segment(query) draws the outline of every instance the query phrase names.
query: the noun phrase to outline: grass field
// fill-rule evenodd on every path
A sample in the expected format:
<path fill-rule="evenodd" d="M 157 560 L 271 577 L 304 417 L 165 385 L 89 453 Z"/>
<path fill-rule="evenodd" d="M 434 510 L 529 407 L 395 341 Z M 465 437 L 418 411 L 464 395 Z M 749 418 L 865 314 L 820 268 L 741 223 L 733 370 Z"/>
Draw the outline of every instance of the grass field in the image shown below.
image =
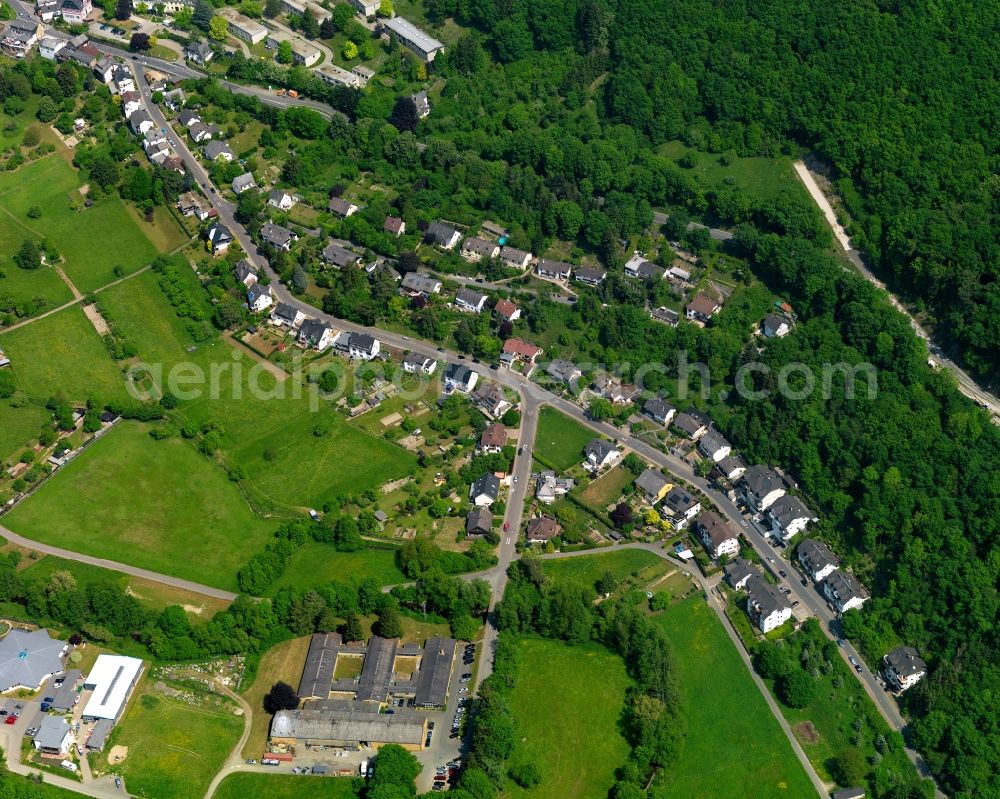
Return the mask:
<path fill-rule="evenodd" d="M 116 280 L 114 270 L 117 265 L 130 272 L 150 262 L 157 251 L 117 196 L 100 199 L 89 208 L 82 208 L 82 197 L 79 193 L 80 176 L 57 152 L 12 173 L 0 175 L 0 215 L 4 223 L 0 228 L 0 250 L 14 253 L 25 239 L 48 240 L 64 259 L 63 268 L 80 291 L 85 293 Z M 39 206 L 43 212 L 41 218 L 29 219 L 26 213 L 31 206 Z"/>
<path fill-rule="evenodd" d="M 662 559 L 650 552 L 639 549 L 621 549 L 599 554 L 542 560 L 545 576 L 575 580 L 591 589 L 604 572 L 610 570 L 619 581 L 649 566 L 662 563 Z"/>
<path fill-rule="evenodd" d="M 583 461 L 583 448 L 595 436 L 593 432 L 570 418 L 546 405 L 540 413 L 534 451 L 534 456 L 554 469 L 562 471 Z"/>
<path fill-rule="evenodd" d="M 510 704 L 517 722 L 517 737 L 514 752 L 509 761 L 511 767 L 533 762 L 541 773 L 541 782 L 536 788 L 526 791 L 509 782 L 504 796 L 510 799 L 529 796 L 533 799 L 564 799 L 568 797 L 604 797 L 614 781 L 614 771 L 626 761 L 629 751 L 618 725 L 626 691 L 630 683 L 621 659 L 596 644 L 572 646 L 550 640 L 524 639 L 519 644 L 521 658 L 517 683 L 510 696 Z"/>
<path fill-rule="evenodd" d="M 416 457 L 402 448 L 353 427 L 326 403 L 311 404 L 309 390 L 291 378 L 281 383 L 269 372 L 256 368 L 250 356 L 220 338 L 195 346 L 185 326 L 168 305 L 153 273 L 146 273 L 101 294 L 101 301 L 126 338 L 134 344 L 147 363 L 164 365 L 164 377 L 179 363 L 191 364 L 207 376 L 225 367 L 215 389 L 207 384 L 199 397 L 181 403 L 177 411 L 184 418 L 202 423 L 215 422 L 221 427 L 223 455 L 243 467 L 256 491 L 288 507 L 319 507 L 339 494 L 359 492 L 407 474 L 416 465 Z M 182 278 L 188 282 L 193 297 L 204 297 L 195 275 L 189 270 L 181 270 Z"/>
<path fill-rule="evenodd" d="M 381 586 L 404 582 L 407 578 L 397 569 L 394 550 L 363 550 L 356 552 L 337 552 L 332 545 L 310 541 L 297 549 L 283 575 L 272 587 L 272 593 L 284 587 L 308 588 L 322 586 L 334 579 L 347 582 L 373 576 Z"/>
<path fill-rule="evenodd" d="M 721 188 L 730 177 L 736 186 L 761 199 L 769 200 L 786 191 L 798 192 L 803 199 L 809 199 L 805 189 L 795 176 L 791 158 L 743 157 L 735 156 L 729 165 L 722 165 L 719 155 L 695 151 L 678 141 L 661 144 L 657 153 L 672 159 L 677 159 L 690 152 L 694 154 L 695 166 L 683 171 L 699 176 L 709 188 Z"/>
<path fill-rule="evenodd" d="M 9 456 L 17 453 L 26 443 L 37 439 L 43 425 L 51 416 L 50 412 L 39 406 L 31 404 L 20 407 L 11 407 L 8 401 L 0 400 L 0 460 L 6 460 Z"/>
<path fill-rule="evenodd" d="M 607 506 L 620 498 L 624 489 L 632 483 L 635 478 L 632 473 L 620 466 L 616 466 L 589 484 L 578 496 L 585 505 L 596 513 L 603 514 L 607 513 Z"/>
<path fill-rule="evenodd" d="M 147 677 L 125 717 L 113 735 L 113 743 L 128 746 L 128 755 L 122 763 L 109 767 L 123 776 L 131 793 L 161 799 L 201 799 L 212 779 L 238 740 L 243 730 L 243 717 L 232 714 L 236 704 L 227 698 L 200 695 L 194 705 L 186 703 L 155 690 L 152 679 Z"/>
<path fill-rule="evenodd" d="M 64 304 L 72 299 L 72 293 L 66 284 L 51 267 L 41 267 L 35 270 L 23 270 L 11 264 L 0 269 L 0 295 L 10 296 L 16 305 L 30 304 L 30 317 Z M 33 304 L 36 298 L 41 298 L 45 303 Z M 5 218 L 0 216 L 0 223 L 4 223 Z"/>
<path fill-rule="evenodd" d="M 245 758 L 259 758 L 264 750 L 271 718 L 263 709 L 263 698 L 275 683 L 281 681 L 294 687 L 298 686 L 310 641 L 310 636 L 303 636 L 277 644 L 262 655 L 253 683 L 241 693 L 252 709 L 251 732 L 242 753 Z"/>
<path fill-rule="evenodd" d="M 28 538 L 234 591 L 236 570 L 263 545 L 278 524 L 254 516 L 238 490 L 222 471 L 180 437 L 154 442 L 143 424 L 124 422 L 104 436 L 5 518 L 5 525 Z"/>
<path fill-rule="evenodd" d="M 681 691 L 687 705 L 688 730 L 684 749 L 666 779 L 667 784 L 651 792 L 652 799 L 715 799 L 732 796 L 745 796 L 757 799 L 789 799 L 816 795 L 812 785 L 714 612 L 700 596 L 681 601 L 654 617 L 673 644 Z"/>
<path fill-rule="evenodd" d="M 106 399 L 119 398 L 126 396 L 124 379 L 94 328 L 79 307 L 73 307 L 0 335 L 0 344 L 12 362 L 10 367 L 14 372 L 18 388 L 33 397 L 44 399 L 60 394 L 71 402 L 84 402 L 94 393 Z"/>
<path fill-rule="evenodd" d="M 222 782 L 214 795 L 214 799 L 243 799 L 254 796 L 265 796 L 269 799 L 349 799 L 356 796 L 352 779 L 280 776 L 265 774 L 246 774 L 231 774 Z"/>

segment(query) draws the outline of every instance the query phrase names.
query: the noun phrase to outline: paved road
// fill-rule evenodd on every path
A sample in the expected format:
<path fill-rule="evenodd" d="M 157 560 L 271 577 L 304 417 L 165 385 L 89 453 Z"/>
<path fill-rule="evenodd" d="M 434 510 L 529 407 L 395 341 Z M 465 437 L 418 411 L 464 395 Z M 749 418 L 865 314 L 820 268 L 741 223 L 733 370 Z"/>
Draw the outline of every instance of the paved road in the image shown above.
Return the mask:
<path fill-rule="evenodd" d="M 794 163 L 795 172 L 821 210 L 835 237 L 848 258 L 862 276 L 877 287 L 886 291 L 893 306 L 908 319 L 917 336 L 926 342 L 930 353 L 929 358 L 933 363 L 950 371 L 955 377 L 959 390 L 968 397 L 989 411 L 996 422 L 1000 416 L 1000 397 L 987 390 L 944 353 L 922 326 L 910 313 L 893 293 L 889 292 L 884 282 L 878 279 L 862 259 L 858 250 L 854 248 L 846 232 L 839 222 L 829 201 L 820 188 L 814 176 L 801 160 Z"/>
<path fill-rule="evenodd" d="M 727 241 L 733 239 L 733 234 L 727 230 L 711 228 L 705 225 L 695 222 L 689 222 L 686 229 L 690 230 L 702 228 L 707 229 L 711 238 L 717 241 Z M 670 216 L 662 212 L 654 211 L 653 216 L 654 222 L 659 225 L 664 225 Z"/>

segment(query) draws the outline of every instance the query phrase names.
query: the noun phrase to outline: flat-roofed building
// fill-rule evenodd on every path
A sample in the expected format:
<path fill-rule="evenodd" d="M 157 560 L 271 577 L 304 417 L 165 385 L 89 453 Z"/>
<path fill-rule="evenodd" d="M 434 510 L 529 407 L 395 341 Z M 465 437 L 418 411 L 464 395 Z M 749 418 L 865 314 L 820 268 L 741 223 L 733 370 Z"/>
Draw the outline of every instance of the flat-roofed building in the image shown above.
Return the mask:
<path fill-rule="evenodd" d="M 416 678 L 416 686 L 414 704 L 420 708 L 444 707 L 447 701 L 448 687 L 457 644 L 454 639 L 441 636 L 433 636 L 426 641 Z"/>
<path fill-rule="evenodd" d="M 444 47 L 443 43 L 435 39 L 415 25 L 402 17 L 397 16 L 393 18 L 384 20 L 381 24 L 391 37 L 409 49 L 426 62 L 433 61 L 437 53 L 441 51 Z"/>
<path fill-rule="evenodd" d="M 272 744 L 291 746 L 356 746 L 360 744 L 377 749 L 387 744 L 396 744 L 410 751 L 422 750 L 425 744 L 427 729 L 427 717 L 399 713 L 393 714 L 379 713 L 377 708 L 364 706 L 348 702 L 328 702 L 328 707 L 278 711 L 272 720 L 270 737 Z"/>
<path fill-rule="evenodd" d="M 101 654 L 97 659 L 89 674 L 84 681 L 84 689 L 94 691 L 82 714 L 84 721 L 95 721 L 101 719 L 118 720 L 143 670 L 143 661 L 137 658 L 115 655 Z"/>
<path fill-rule="evenodd" d="M 223 7 L 216 12 L 227 20 L 230 34 L 253 45 L 262 41 L 268 36 L 268 29 L 231 7 Z"/>
<path fill-rule="evenodd" d="M 300 699 L 321 699 L 329 696 L 333 681 L 336 662 L 342 642 L 342 636 L 337 632 L 322 634 L 313 634 L 297 692 Z"/>
<path fill-rule="evenodd" d="M 293 62 L 299 65 L 310 67 L 317 63 L 322 57 L 321 50 L 300 37 L 278 30 L 270 30 L 265 37 L 265 48 L 276 51 L 282 42 L 288 42 L 292 51 Z"/>

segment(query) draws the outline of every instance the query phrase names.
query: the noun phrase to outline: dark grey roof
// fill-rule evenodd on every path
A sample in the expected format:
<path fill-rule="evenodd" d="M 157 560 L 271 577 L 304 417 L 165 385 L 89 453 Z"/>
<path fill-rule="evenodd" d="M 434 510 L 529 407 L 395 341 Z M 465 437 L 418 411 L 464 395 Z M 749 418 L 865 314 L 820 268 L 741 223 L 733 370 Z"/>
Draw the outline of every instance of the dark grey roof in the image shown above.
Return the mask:
<path fill-rule="evenodd" d="M 479 306 L 486 301 L 487 295 L 481 293 L 467 288 L 461 288 L 456 295 L 456 302 L 460 301 L 471 306 Z"/>
<path fill-rule="evenodd" d="M 473 484 L 469 496 L 473 499 L 484 494 L 494 500 L 499 496 L 500 484 L 499 479 L 491 473 L 483 473 Z"/>
<path fill-rule="evenodd" d="M 416 679 L 415 704 L 419 707 L 438 707 L 446 704 L 449 680 L 457 642 L 453 639 L 440 636 L 434 636 L 426 641 L 424 651 Z"/>
<path fill-rule="evenodd" d="M 568 360 L 562 359 L 555 359 L 546 366 L 546 372 L 550 377 L 569 384 L 580 371 L 576 364 Z"/>
<path fill-rule="evenodd" d="M 205 145 L 204 150 L 206 157 L 212 160 L 225 153 L 233 154 L 228 144 L 224 141 L 212 140 Z"/>
<path fill-rule="evenodd" d="M 301 326 L 299 332 L 299 337 L 301 341 L 308 341 L 314 344 L 318 343 L 326 331 L 332 329 L 331 326 L 317 319 L 309 318 L 304 321 Z"/>
<path fill-rule="evenodd" d="M 572 268 L 570 264 L 556 260 L 546 259 L 540 259 L 538 266 L 538 271 L 557 274 L 564 276 L 568 276 Z"/>
<path fill-rule="evenodd" d="M 695 435 L 704 425 L 699 421 L 686 412 L 681 412 L 674 417 L 672 424 L 690 436 Z"/>
<path fill-rule="evenodd" d="M 885 655 L 885 662 L 901 677 L 911 677 L 927 671 L 927 665 L 920 657 L 916 649 L 910 646 L 902 646 Z"/>
<path fill-rule="evenodd" d="M 373 336 L 366 334 L 351 333 L 348 345 L 352 348 L 361 350 L 367 352 L 371 352 L 375 345 L 376 340 Z"/>
<path fill-rule="evenodd" d="M 530 257 L 531 253 L 508 246 L 504 246 L 499 257 L 506 262 L 520 264 L 524 262 L 525 257 Z"/>
<path fill-rule="evenodd" d="M 840 566 L 840 561 L 824 541 L 817 539 L 810 538 L 802 541 L 797 550 L 797 556 L 800 562 L 809 572 L 814 574 L 824 568 L 832 565 L 836 568 Z"/>
<path fill-rule="evenodd" d="M 676 410 L 674 407 L 661 398 L 654 397 L 646 400 L 642 407 L 643 412 L 657 420 L 666 419 L 672 411 Z"/>
<path fill-rule="evenodd" d="M 336 661 L 339 648 L 343 642 L 340 633 L 335 633 L 314 634 L 311 639 L 298 690 L 298 696 L 303 699 L 315 697 L 325 698 L 329 695 L 333 680 Z"/>
<path fill-rule="evenodd" d="M 702 452 L 711 455 L 719 450 L 727 447 L 731 448 L 731 444 L 720 434 L 716 431 L 710 430 L 700 439 L 698 445 Z"/>
<path fill-rule="evenodd" d="M 32 738 L 37 747 L 47 750 L 59 750 L 70 729 L 70 724 L 64 717 L 53 715 L 44 715 L 36 733 Z"/>
<path fill-rule="evenodd" d="M 114 720 L 110 719 L 98 719 L 94 726 L 92 731 L 86 742 L 87 748 L 92 750 L 99 751 L 103 749 L 111 732 L 114 727 Z"/>
<path fill-rule="evenodd" d="M 597 463 L 603 462 L 606 457 L 616 450 L 612 442 L 594 437 L 584 448 L 584 454 L 589 458 L 595 459 Z"/>
<path fill-rule="evenodd" d="M 457 233 L 455 229 L 449 226 L 439 222 L 432 222 L 429 226 L 426 232 L 426 238 L 435 243 L 444 245 L 450 243 Z"/>
<path fill-rule="evenodd" d="M 832 795 L 832 799 L 864 799 L 866 794 L 864 788 L 858 787 L 853 787 L 836 791 Z"/>
<path fill-rule="evenodd" d="M 331 197 L 328 203 L 328 209 L 342 216 L 346 216 L 351 209 L 354 204 L 339 197 Z"/>
<path fill-rule="evenodd" d="M 293 324 L 299 312 L 297 309 L 289 304 L 283 303 L 278 303 L 272 311 L 272 316 L 280 319 L 289 324 Z"/>
<path fill-rule="evenodd" d="M 472 510 L 468 515 L 466 521 L 466 533 L 470 535 L 489 532 L 492 528 L 493 518 L 492 513 L 484 507 L 480 507 Z"/>
<path fill-rule="evenodd" d="M 215 222 L 207 229 L 206 234 L 209 240 L 216 244 L 224 242 L 232 241 L 233 238 L 230 230 L 223 224 Z"/>
<path fill-rule="evenodd" d="M 777 499 L 768 509 L 768 513 L 781 528 L 785 528 L 794 520 L 803 518 L 814 521 L 813 513 L 797 496 L 786 494 Z"/>
<path fill-rule="evenodd" d="M 183 111 L 178 115 L 177 119 L 182 125 L 187 126 L 196 121 L 200 121 L 200 117 L 197 112 L 189 109 Z"/>
<path fill-rule="evenodd" d="M 725 578 L 729 583 L 734 588 L 752 576 L 762 577 L 761 573 L 748 561 L 742 558 L 737 558 L 724 567 Z"/>
<path fill-rule="evenodd" d="M 263 240 L 274 246 L 283 247 L 287 245 L 296 238 L 296 234 L 292 231 L 280 225 L 275 224 L 268 222 L 262 228 L 260 234 Z"/>
<path fill-rule="evenodd" d="M 339 267 L 345 267 L 360 262 L 360 255 L 336 243 L 331 243 L 323 250 L 322 255 L 324 260 Z"/>
<path fill-rule="evenodd" d="M 728 475 L 735 471 L 741 470 L 746 471 L 747 465 L 741 457 L 734 455 L 729 455 L 722 459 L 718 465 L 720 470 L 724 475 Z"/>
<path fill-rule="evenodd" d="M 470 382 L 473 372 L 469 367 L 462 364 L 450 363 L 445 371 L 445 378 L 458 384 L 466 385 Z"/>
<path fill-rule="evenodd" d="M 389 685 L 393 672 L 393 668 L 399 639 L 388 639 L 373 635 L 369 642 L 357 688 L 356 699 L 382 701 L 387 698 Z"/>
<path fill-rule="evenodd" d="M 422 369 L 426 363 L 431 360 L 428 356 L 415 352 L 410 352 L 403 358 L 403 364 L 415 366 Z"/>
<path fill-rule="evenodd" d="M 760 619 L 764 619 L 776 611 L 791 607 L 785 596 L 772 585 L 759 576 L 753 575 L 747 580 L 746 588 L 748 595 L 748 603 L 754 606 Z"/>
<path fill-rule="evenodd" d="M 686 513 L 694 507 L 699 501 L 684 488 L 680 486 L 674 486 L 668 493 L 664 499 L 666 505 L 678 513 Z"/>
<path fill-rule="evenodd" d="M 581 266 L 575 269 L 575 277 L 578 281 L 599 283 L 605 278 L 606 270 L 602 268 Z"/>
<path fill-rule="evenodd" d="M 53 696 L 52 708 L 58 711 L 68 711 L 73 708 L 75 700 L 78 695 L 76 691 L 76 684 L 79 680 L 81 676 L 81 670 L 74 669 L 67 672 L 63 677 L 64 682 Z"/>
<path fill-rule="evenodd" d="M 742 481 L 747 490 L 758 498 L 762 498 L 774 490 L 784 487 L 784 483 L 779 475 L 768 466 L 757 464 L 749 468 L 745 474 Z"/>
<path fill-rule="evenodd" d="M 494 242 L 476 237 L 467 237 L 462 244 L 462 250 L 475 253 L 485 257 L 490 257 L 498 245 Z"/>
<path fill-rule="evenodd" d="M 714 550 L 729 540 L 737 538 L 737 533 L 733 527 L 727 523 L 717 514 L 713 511 L 707 511 L 700 514 L 696 520 L 699 528 Z"/>
<path fill-rule="evenodd" d="M 441 282 L 435 278 L 414 272 L 409 272 L 403 278 L 401 285 L 403 288 L 428 294 L 434 293 L 440 289 Z"/>
<path fill-rule="evenodd" d="M 191 42 L 184 48 L 186 52 L 194 54 L 203 59 L 212 53 L 211 47 L 205 42 L 200 41 L 198 42 Z"/>
<path fill-rule="evenodd" d="M 261 286 L 258 282 L 250 286 L 247 290 L 248 302 L 253 305 L 260 298 L 264 296 L 270 296 L 270 287 Z"/>
<path fill-rule="evenodd" d="M 843 605 L 855 598 L 867 599 L 869 595 L 867 591 L 853 575 L 838 569 L 829 575 L 823 585 L 825 590 L 835 596 L 840 604 Z"/>
<path fill-rule="evenodd" d="M 259 274 L 257 268 L 246 259 L 241 259 L 236 264 L 234 268 L 235 274 L 238 280 L 243 281 L 250 276 L 258 277 Z"/>

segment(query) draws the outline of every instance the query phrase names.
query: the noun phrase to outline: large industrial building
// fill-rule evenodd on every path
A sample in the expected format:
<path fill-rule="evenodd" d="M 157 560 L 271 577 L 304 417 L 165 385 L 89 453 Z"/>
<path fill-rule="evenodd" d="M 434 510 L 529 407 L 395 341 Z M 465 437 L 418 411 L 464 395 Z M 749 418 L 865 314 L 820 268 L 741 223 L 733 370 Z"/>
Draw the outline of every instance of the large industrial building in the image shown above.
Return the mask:
<path fill-rule="evenodd" d="M 94 691 L 83 710 L 82 717 L 84 721 L 97 721 L 103 719 L 117 721 L 126 707 L 128 699 L 143 670 L 143 660 L 131 657 L 102 654 L 97 659 L 94 666 L 84 681 L 84 689 Z"/>
<path fill-rule="evenodd" d="M 10 631 L 0 642 L 0 693 L 16 689 L 37 690 L 51 676 L 62 671 L 64 667 L 63 657 L 70 647 L 64 642 L 51 638 L 47 631 L 43 629 L 29 632 L 15 629 Z"/>
<path fill-rule="evenodd" d="M 412 751 L 421 750 L 425 745 L 428 721 L 426 717 L 402 712 L 391 714 L 379 713 L 377 708 L 367 704 L 345 700 L 327 700 L 305 709 L 277 712 L 272 721 L 270 738 L 272 746 L 280 749 L 301 745 L 311 747 L 356 747 L 360 745 L 377 749 L 386 744 L 396 744 Z"/>
<path fill-rule="evenodd" d="M 444 44 L 435 39 L 418 27 L 404 18 L 398 16 L 390 19 L 383 20 L 381 24 L 391 37 L 410 50 L 424 61 L 429 62 L 433 61 L 437 53 L 444 48 Z"/>

